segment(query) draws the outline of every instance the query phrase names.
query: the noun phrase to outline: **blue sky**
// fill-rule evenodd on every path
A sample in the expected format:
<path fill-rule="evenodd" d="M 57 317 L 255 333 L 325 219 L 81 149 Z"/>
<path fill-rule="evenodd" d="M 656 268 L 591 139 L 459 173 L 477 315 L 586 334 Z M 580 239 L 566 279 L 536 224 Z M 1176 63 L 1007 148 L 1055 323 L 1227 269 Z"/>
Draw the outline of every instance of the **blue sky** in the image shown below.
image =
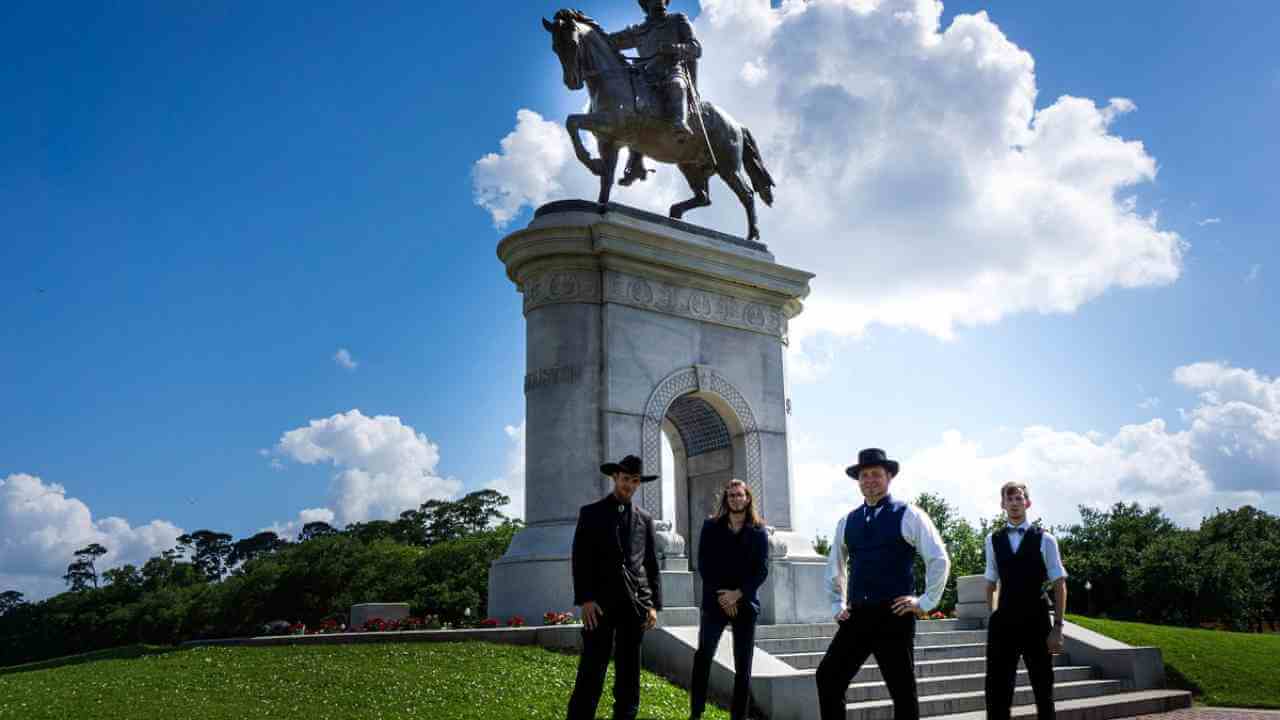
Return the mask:
<path fill-rule="evenodd" d="M 504 228 L 477 201 L 477 162 L 518 132 L 517 110 L 557 123 L 584 100 L 565 89 L 539 20 L 558 6 L 521 3 L 148 4 L 112 9 L 17 2 L 0 7 L 0 280 L 7 291 L 0 303 L 0 453 L 0 582 L 42 596 L 75 547 L 101 537 L 118 539 L 117 561 L 144 559 L 170 528 L 212 527 L 239 535 L 297 520 L 300 510 L 332 507 L 342 519 L 381 510 L 334 507 L 364 487 L 420 495 L 518 482 L 524 348 L 520 302 L 493 251 L 500 237 L 528 221 L 528 202 Z M 863 446 L 880 444 L 923 470 L 902 475 L 903 491 L 941 490 L 975 516 L 990 507 L 960 495 L 1013 473 L 1044 482 L 1040 508 L 1050 520 L 1068 521 L 1075 503 L 1164 498 L 1188 524 L 1217 504 L 1249 501 L 1280 511 L 1280 396 L 1275 277 L 1280 268 L 1276 223 L 1280 62 L 1269 44 L 1280 30 L 1280 12 L 1260 3 L 1085 3 L 1057 4 L 946 2 L 936 32 L 947 32 L 956 17 L 986 11 L 975 33 L 1002 37 L 1030 56 L 1034 82 L 1036 111 L 1069 94 L 1101 109 L 1124 97 L 1098 137 L 1142 143 L 1099 173 L 1149 160 L 1155 177 L 1108 185 L 1108 218 L 1145 218 L 1151 237 L 1175 238 L 1180 252 L 1161 280 L 1124 283 L 1115 269 L 1055 310 L 992 290 L 998 313 L 934 317 L 930 303 L 910 307 L 843 293 L 855 276 L 891 295 L 918 267 L 909 251 L 922 231 L 853 237 L 836 251 L 796 236 L 784 208 L 762 210 L 765 239 L 781 262 L 820 271 L 810 303 L 815 319 L 792 346 L 793 364 L 814 368 L 792 378 L 796 494 L 818 505 L 855 501 L 838 469 Z M 734 84 L 740 48 L 721 43 L 711 14 L 738 23 L 788 10 L 747 0 L 677 3 L 704 36 L 707 95 L 766 132 L 762 152 L 798 188 L 804 172 L 782 138 L 793 119 L 815 132 L 857 133 L 830 117 L 773 116 Z M 901 0 L 861 3 L 813 2 L 851 34 L 825 38 L 828 54 L 868 65 L 854 39 L 892 6 L 930 8 Z M 926 100 L 963 124 L 989 119 L 961 61 Z M 716 207 L 686 218 L 739 234 L 741 219 L 719 185 Z M 583 7 L 611 29 L 640 19 L 631 0 Z M 661 180 L 616 200 L 661 208 L 677 186 Z M 823 302 L 870 308 L 856 327 L 821 322 Z M 961 293 L 978 259 L 928 271 Z M 927 197 L 941 183 L 921 167 L 903 182 L 904 196 Z M 384 434 L 387 457 L 342 443 L 372 426 Z M 566 196 L 590 186 L 580 166 L 553 167 Z M 847 226 L 906 210 L 883 203 L 850 211 Z M 1077 493 L 1049 491 L 1081 474 L 1106 476 Z M 887 66 L 875 70 L 886 87 L 921 81 Z M 783 68 L 776 44 L 759 46 L 762 66 Z M 1016 246 L 1057 248 L 1060 238 L 1031 234 Z M 823 273 L 826 252 L 839 252 L 840 270 Z M 805 521 L 820 530 L 832 520 L 817 509 Z M 329 488 L 338 473 L 346 475 L 345 495 Z M 354 368 L 334 361 L 339 348 L 349 351 Z M 1060 268 L 1084 278 L 1094 265 Z"/>

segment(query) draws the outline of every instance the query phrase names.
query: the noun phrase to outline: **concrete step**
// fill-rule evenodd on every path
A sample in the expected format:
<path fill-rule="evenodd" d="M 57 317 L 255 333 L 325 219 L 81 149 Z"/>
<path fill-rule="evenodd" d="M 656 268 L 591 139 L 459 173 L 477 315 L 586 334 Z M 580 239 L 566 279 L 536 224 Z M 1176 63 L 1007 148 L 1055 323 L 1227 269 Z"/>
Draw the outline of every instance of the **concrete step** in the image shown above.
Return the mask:
<path fill-rule="evenodd" d="M 985 710 L 985 693 L 979 690 L 919 697 L 919 711 L 921 717 L 926 717 Z M 1102 695 L 1119 692 L 1123 686 L 1119 680 L 1085 680 L 1056 684 L 1054 690 L 1055 700 L 1074 700 L 1084 698 L 1095 698 Z M 846 705 L 846 720 L 892 720 L 894 716 L 892 701 L 886 699 L 852 703 Z M 1020 687 L 1015 690 L 1014 705 L 1028 705 L 1035 701 L 1030 687 Z"/>
<path fill-rule="evenodd" d="M 1155 713 L 1161 713 L 1191 707 L 1191 694 L 1184 691 L 1160 690 L 1146 690 L 1115 693 L 1094 697 L 1055 701 L 1055 712 L 1057 720 L 1110 720 L 1116 718 L 1128 718 Z M 986 709 L 967 712 L 932 716 L 937 720 L 986 720 Z M 1011 714 L 1013 718 L 1034 718 L 1036 714 L 1034 705 L 1014 706 Z"/>
<path fill-rule="evenodd" d="M 790 638 L 766 639 L 757 638 L 756 645 L 770 654 L 780 654 L 806 652 L 825 652 L 831 642 L 832 637 L 794 637 Z M 975 631 L 954 631 L 917 634 L 914 643 L 917 648 L 924 647 L 949 646 L 976 644 L 986 644 L 986 631 L 977 630 Z"/>
<path fill-rule="evenodd" d="M 668 607 L 658 613 L 658 622 L 659 626 L 698 626 L 700 618 L 700 610 L 696 607 Z"/>
<path fill-rule="evenodd" d="M 835 623 L 815 623 L 813 624 L 793 624 L 757 625 L 756 632 L 756 641 L 765 640 L 782 639 L 808 637 L 833 637 L 837 627 Z"/>
<path fill-rule="evenodd" d="M 937 677 L 985 673 L 986 667 L 985 655 L 983 657 L 934 660 L 915 660 L 916 678 Z M 861 668 L 853 682 L 870 682 L 883 680 L 879 669 L 873 658 Z M 1070 666 L 1068 657 L 1062 654 L 1052 656 L 1052 661 L 1055 667 Z M 800 668 L 811 673 L 823 656 L 817 653 L 817 659 L 809 668 Z M 1018 667 L 1025 670 L 1025 665 L 1020 662 Z"/>
<path fill-rule="evenodd" d="M 985 687 L 985 672 L 971 674 L 933 677 L 917 678 L 917 691 L 919 697 L 979 691 L 983 691 Z M 853 682 L 846 694 L 846 701 L 851 703 L 890 698 L 886 684 L 880 680 L 865 682 Z M 1092 668 L 1085 666 L 1064 666 L 1054 668 L 1055 685 L 1089 680 L 1094 679 Z M 1022 670 L 1017 673 L 1016 682 L 1017 687 L 1029 686 L 1029 676 L 1026 670 Z"/>
<path fill-rule="evenodd" d="M 827 623 L 758 625 L 756 639 L 780 639 L 806 637 L 833 637 L 837 628 L 836 622 Z M 959 631 L 981 630 L 977 621 L 969 620 L 947 619 L 948 620 L 917 621 L 917 636 L 936 633 Z"/>
<path fill-rule="evenodd" d="M 985 643 L 972 643 L 951 645 L 915 647 L 914 654 L 916 660 L 933 660 L 967 658 L 983 658 L 985 654 Z M 816 668 L 826 651 L 814 652 L 782 653 L 774 653 L 776 657 L 799 669 Z"/>

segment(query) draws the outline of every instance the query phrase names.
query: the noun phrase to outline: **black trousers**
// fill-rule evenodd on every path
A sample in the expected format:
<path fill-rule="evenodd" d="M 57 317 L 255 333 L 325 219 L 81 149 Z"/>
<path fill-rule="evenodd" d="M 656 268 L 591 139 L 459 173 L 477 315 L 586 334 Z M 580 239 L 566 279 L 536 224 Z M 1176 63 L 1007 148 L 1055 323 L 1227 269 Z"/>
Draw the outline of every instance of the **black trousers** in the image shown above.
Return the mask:
<path fill-rule="evenodd" d="M 985 686 L 987 717 L 993 720 L 1008 720 L 1014 694 L 1019 657 L 1025 662 L 1035 698 L 1039 720 L 1053 720 L 1055 716 L 1053 696 L 1053 670 L 1051 657 L 1046 644 L 1046 638 L 1052 628 L 1047 614 L 1040 612 L 1021 614 L 1007 614 L 1002 610 L 996 610 L 989 621 Z"/>
<path fill-rule="evenodd" d="M 578 666 L 575 684 L 568 706 L 567 720 L 594 720 L 601 695 L 610 657 L 614 657 L 615 667 L 613 718 L 617 720 L 635 720 L 639 707 L 640 696 L 639 683 L 641 659 L 641 643 L 644 633 L 642 621 L 624 610 L 617 611 L 606 607 L 595 630 L 582 629 L 583 647 Z"/>
<path fill-rule="evenodd" d="M 893 701 L 895 720 L 919 720 L 919 709 L 914 664 L 915 616 L 896 616 L 885 604 L 853 609 L 849 619 L 841 623 L 816 672 L 820 714 L 821 720 L 843 720 L 846 715 L 845 696 L 849 685 L 869 656 L 874 656 Z"/>
<path fill-rule="evenodd" d="M 733 646 L 735 670 L 734 690 L 731 705 L 731 720 L 746 720 L 750 694 L 750 683 L 757 615 L 750 607 L 740 607 L 736 617 L 730 618 L 717 606 L 711 609 L 702 609 L 697 650 L 694 657 L 693 673 L 691 681 L 691 717 L 699 717 L 704 713 L 711 664 L 720 640 L 726 627 L 731 624 L 733 628 Z"/>

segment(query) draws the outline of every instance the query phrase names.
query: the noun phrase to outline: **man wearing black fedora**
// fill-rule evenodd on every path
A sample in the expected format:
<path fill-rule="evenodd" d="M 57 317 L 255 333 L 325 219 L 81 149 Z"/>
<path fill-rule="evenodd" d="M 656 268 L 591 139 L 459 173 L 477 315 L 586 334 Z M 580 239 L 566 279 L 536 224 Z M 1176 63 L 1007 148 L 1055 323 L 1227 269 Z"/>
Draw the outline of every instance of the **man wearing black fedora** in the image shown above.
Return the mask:
<path fill-rule="evenodd" d="M 888 459 L 883 449 L 873 448 L 860 451 L 857 463 L 845 470 L 857 482 L 865 502 L 839 521 L 832 539 L 826 575 L 832 609 L 838 628 L 818 668 L 816 675 L 821 720 L 843 720 L 846 715 L 845 695 L 849 685 L 869 656 L 873 655 L 893 702 L 895 720 L 918 720 L 919 712 L 914 663 L 915 618 L 937 606 L 943 593 L 951 565 L 944 544 L 930 517 L 918 507 L 895 499 L 888 492 L 890 482 L 899 472 L 899 462 Z M 913 563 L 917 551 L 926 563 L 926 591 L 923 597 L 914 596 Z"/>
<path fill-rule="evenodd" d="M 641 484 L 656 479 L 657 475 L 643 475 L 642 459 L 630 454 L 618 462 L 601 465 L 601 472 L 613 479 L 613 491 L 604 498 L 581 508 L 572 546 L 572 569 L 575 604 L 582 607 L 583 647 L 568 710 L 568 720 L 593 720 L 597 708 L 611 654 L 615 660 L 613 720 L 635 720 L 639 706 L 640 647 L 643 633 L 657 624 L 657 612 L 662 609 L 661 579 L 656 553 L 653 517 L 631 501 Z"/>

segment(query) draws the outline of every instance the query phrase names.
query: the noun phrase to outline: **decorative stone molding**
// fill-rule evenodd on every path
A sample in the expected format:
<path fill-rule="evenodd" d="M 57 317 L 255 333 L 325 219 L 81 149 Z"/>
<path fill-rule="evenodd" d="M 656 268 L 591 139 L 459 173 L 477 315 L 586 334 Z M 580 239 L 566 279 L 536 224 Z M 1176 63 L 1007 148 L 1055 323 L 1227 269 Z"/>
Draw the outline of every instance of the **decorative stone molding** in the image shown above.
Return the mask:
<path fill-rule="evenodd" d="M 650 278 L 645 278 L 609 269 L 605 274 L 604 301 L 758 332 L 781 338 L 785 331 L 785 321 L 781 310 L 769 305 L 703 289 L 681 286 Z"/>
<path fill-rule="evenodd" d="M 765 506 L 761 457 L 762 453 L 757 421 L 751 406 L 739 391 L 713 368 L 701 364 L 673 372 L 659 383 L 647 401 L 642 422 L 642 444 L 643 462 L 648 467 L 661 467 L 661 425 L 672 403 L 680 396 L 696 391 L 714 394 L 729 405 L 742 429 L 745 446 L 746 467 L 743 479 L 751 489 L 758 507 Z M 660 481 L 641 486 L 641 506 L 656 517 L 661 517 L 662 490 Z"/>
<path fill-rule="evenodd" d="M 600 272 L 595 270 L 565 269 L 542 273 L 526 280 L 522 285 L 523 301 L 523 309 L 526 314 L 530 311 L 546 305 L 558 303 L 598 303 L 600 299 Z"/>

